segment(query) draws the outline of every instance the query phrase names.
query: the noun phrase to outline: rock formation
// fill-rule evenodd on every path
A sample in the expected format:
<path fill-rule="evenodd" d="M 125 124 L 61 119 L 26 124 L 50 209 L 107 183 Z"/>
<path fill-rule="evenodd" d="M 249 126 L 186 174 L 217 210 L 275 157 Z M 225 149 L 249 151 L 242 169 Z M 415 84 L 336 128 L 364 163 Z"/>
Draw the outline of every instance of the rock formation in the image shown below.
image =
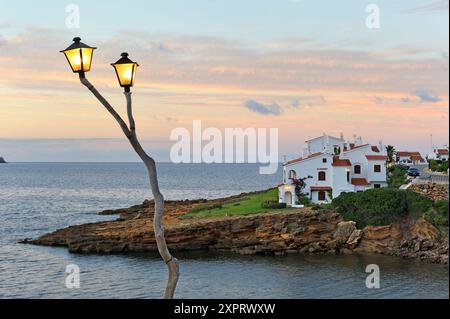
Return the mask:
<path fill-rule="evenodd" d="M 0 164 L 5 163 L 6 163 L 5 159 L 2 157 L 0 157 Z"/>
<path fill-rule="evenodd" d="M 448 200 L 449 198 L 449 185 L 447 184 L 426 183 L 424 184 L 413 184 L 409 189 L 413 191 L 421 194 L 426 196 L 435 201 L 440 200 Z"/>
<path fill-rule="evenodd" d="M 192 250 L 224 250 L 244 254 L 273 254 L 280 255 L 294 253 L 375 253 L 412 258 L 416 258 L 435 263 L 448 263 L 448 239 L 441 235 L 440 231 L 422 219 L 416 221 L 404 220 L 390 226 L 376 227 L 367 227 L 361 231 L 353 221 L 343 221 L 342 216 L 331 210 L 316 211 L 308 208 L 277 211 L 247 216 L 186 219 L 183 215 L 192 208 L 207 201 L 174 201 L 166 203 L 165 221 L 167 242 L 171 250 L 185 251 Z M 100 214 L 121 214 L 117 221 L 109 221 L 70 227 L 43 236 L 35 240 L 24 240 L 25 243 L 53 246 L 67 246 L 71 252 L 88 253 L 119 253 L 156 251 L 151 217 L 153 213 L 151 202 L 144 202 L 144 204 L 114 211 L 105 211 Z"/>

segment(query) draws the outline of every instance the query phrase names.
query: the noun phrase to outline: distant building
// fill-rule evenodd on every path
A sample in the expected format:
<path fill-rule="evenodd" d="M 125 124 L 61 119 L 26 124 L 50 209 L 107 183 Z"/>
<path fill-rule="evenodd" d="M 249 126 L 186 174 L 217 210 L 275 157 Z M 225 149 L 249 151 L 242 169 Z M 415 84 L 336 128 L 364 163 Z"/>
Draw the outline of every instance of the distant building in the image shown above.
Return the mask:
<path fill-rule="evenodd" d="M 447 148 L 437 148 L 435 149 L 434 149 L 433 153 L 428 156 L 429 159 L 440 160 L 444 161 L 448 161 L 449 159 L 449 149 Z"/>
<path fill-rule="evenodd" d="M 395 160 L 397 163 L 411 166 L 414 165 L 427 165 L 427 161 L 421 156 L 420 152 L 400 151 L 396 151 L 398 152 L 395 152 Z"/>
<path fill-rule="evenodd" d="M 279 185 L 279 202 L 285 203 L 289 206 L 295 205 L 297 201 L 293 180 L 306 178 L 303 192 L 313 203 L 327 203 L 344 192 L 358 192 L 373 188 L 387 187 L 386 167 L 387 155 L 382 142 L 376 146 L 364 143 L 361 137 L 351 143 L 346 141 L 342 135 L 338 138 L 324 134 L 325 135 L 306 141 L 305 156 L 284 162 L 283 175 L 283 183 Z"/>

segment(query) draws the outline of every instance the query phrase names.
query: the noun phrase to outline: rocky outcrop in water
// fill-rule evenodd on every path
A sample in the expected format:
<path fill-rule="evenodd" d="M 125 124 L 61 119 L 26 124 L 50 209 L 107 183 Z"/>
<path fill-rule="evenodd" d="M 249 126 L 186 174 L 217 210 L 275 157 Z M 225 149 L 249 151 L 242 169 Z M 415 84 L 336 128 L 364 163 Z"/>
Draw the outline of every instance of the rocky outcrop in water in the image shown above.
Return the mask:
<path fill-rule="evenodd" d="M 248 216 L 192 219 L 182 218 L 186 212 L 197 205 L 207 201 L 190 201 L 167 202 L 165 217 L 167 243 L 173 251 L 206 250 L 225 250 L 243 254 L 270 254 L 281 255 L 295 253 L 376 253 L 409 258 L 416 258 L 435 263 L 448 263 L 448 239 L 436 228 L 422 219 L 416 221 L 404 220 L 390 226 L 357 228 L 354 222 L 344 221 L 339 213 L 329 210 L 315 211 L 309 208 L 278 211 Z M 119 253 L 157 251 L 153 231 L 152 218 L 153 214 L 152 201 L 144 204 L 114 211 L 105 211 L 100 214 L 121 214 L 117 221 L 109 221 L 70 227 L 43 236 L 37 239 L 23 241 L 31 244 L 68 247 L 71 252 L 86 253 Z"/>
<path fill-rule="evenodd" d="M 376 253 L 402 257 L 419 259 L 434 263 L 439 263 L 448 264 L 449 246 L 448 237 L 443 235 L 440 230 L 421 218 L 416 221 L 405 219 L 388 226 L 368 226 L 364 229 L 360 244 L 354 250 L 355 252 Z"/>
<path fill-rule="evenodd" d="M 7 163 L 3 157 L 0 157 L 0 164 L 2 164 Z"/>

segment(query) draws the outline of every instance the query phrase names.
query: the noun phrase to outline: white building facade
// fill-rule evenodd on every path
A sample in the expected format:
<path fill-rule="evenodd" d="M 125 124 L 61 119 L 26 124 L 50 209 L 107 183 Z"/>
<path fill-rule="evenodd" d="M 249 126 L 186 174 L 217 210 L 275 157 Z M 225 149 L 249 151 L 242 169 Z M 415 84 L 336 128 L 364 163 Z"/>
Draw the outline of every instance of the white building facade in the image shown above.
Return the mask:
<path fill-rule="evenodd" d="M 279 192 L 279 202 L 292 206 L 296 205 L 297 198 L 293 181 L 297 179 L 305 179 L 305 189 L 301 192 L 314 203 L 329 203 L 332 199 L 337 197 L 344 192 L 353 192 L 364 191 L 368 189 L 387 187 L 386 168 L 387 155 L 381 141 L 378 146 L 363 143 L 360 137 L 353 143 L 346 142 L 342 135 L 339 139 L 325 134 L 320 137 L 306 141 L 306 148 L 304 157 L 288 161 L 283 166 L 283 182 L 278 186 Z"/>
<path fill-rule="evenodd" d="M 432 154 L 429 155 L 428 158 L 431 159 L 444 161 L 448 161 L 449 159 L 449 151 L 448 147 L 443 147 L 445 148 L 435 148 Z"/>
<path fill-rule="evenodd" d="M 420 152 L 400 151 L 396 151 L 395 154 L 395 160 L 397 163 L 406 165 L 410 166 L 427 165 L 427 161 L 423 158 Z"/>

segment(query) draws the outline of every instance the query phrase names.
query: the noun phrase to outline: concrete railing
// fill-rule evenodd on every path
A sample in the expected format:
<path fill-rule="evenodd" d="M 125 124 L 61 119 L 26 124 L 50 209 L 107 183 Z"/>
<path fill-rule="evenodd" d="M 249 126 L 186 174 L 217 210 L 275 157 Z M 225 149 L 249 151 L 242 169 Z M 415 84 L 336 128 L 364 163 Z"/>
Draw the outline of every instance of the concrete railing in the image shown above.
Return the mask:
<path fill-rule="evenodd" d="M 418 178 L 411 180 L 412 184 L 424 184 L 428 183 L 445 184 L 449 184 L 449 176 L 447 175 L 432 175 L 430 174 L 429 176 L 422 178 Z"/>

